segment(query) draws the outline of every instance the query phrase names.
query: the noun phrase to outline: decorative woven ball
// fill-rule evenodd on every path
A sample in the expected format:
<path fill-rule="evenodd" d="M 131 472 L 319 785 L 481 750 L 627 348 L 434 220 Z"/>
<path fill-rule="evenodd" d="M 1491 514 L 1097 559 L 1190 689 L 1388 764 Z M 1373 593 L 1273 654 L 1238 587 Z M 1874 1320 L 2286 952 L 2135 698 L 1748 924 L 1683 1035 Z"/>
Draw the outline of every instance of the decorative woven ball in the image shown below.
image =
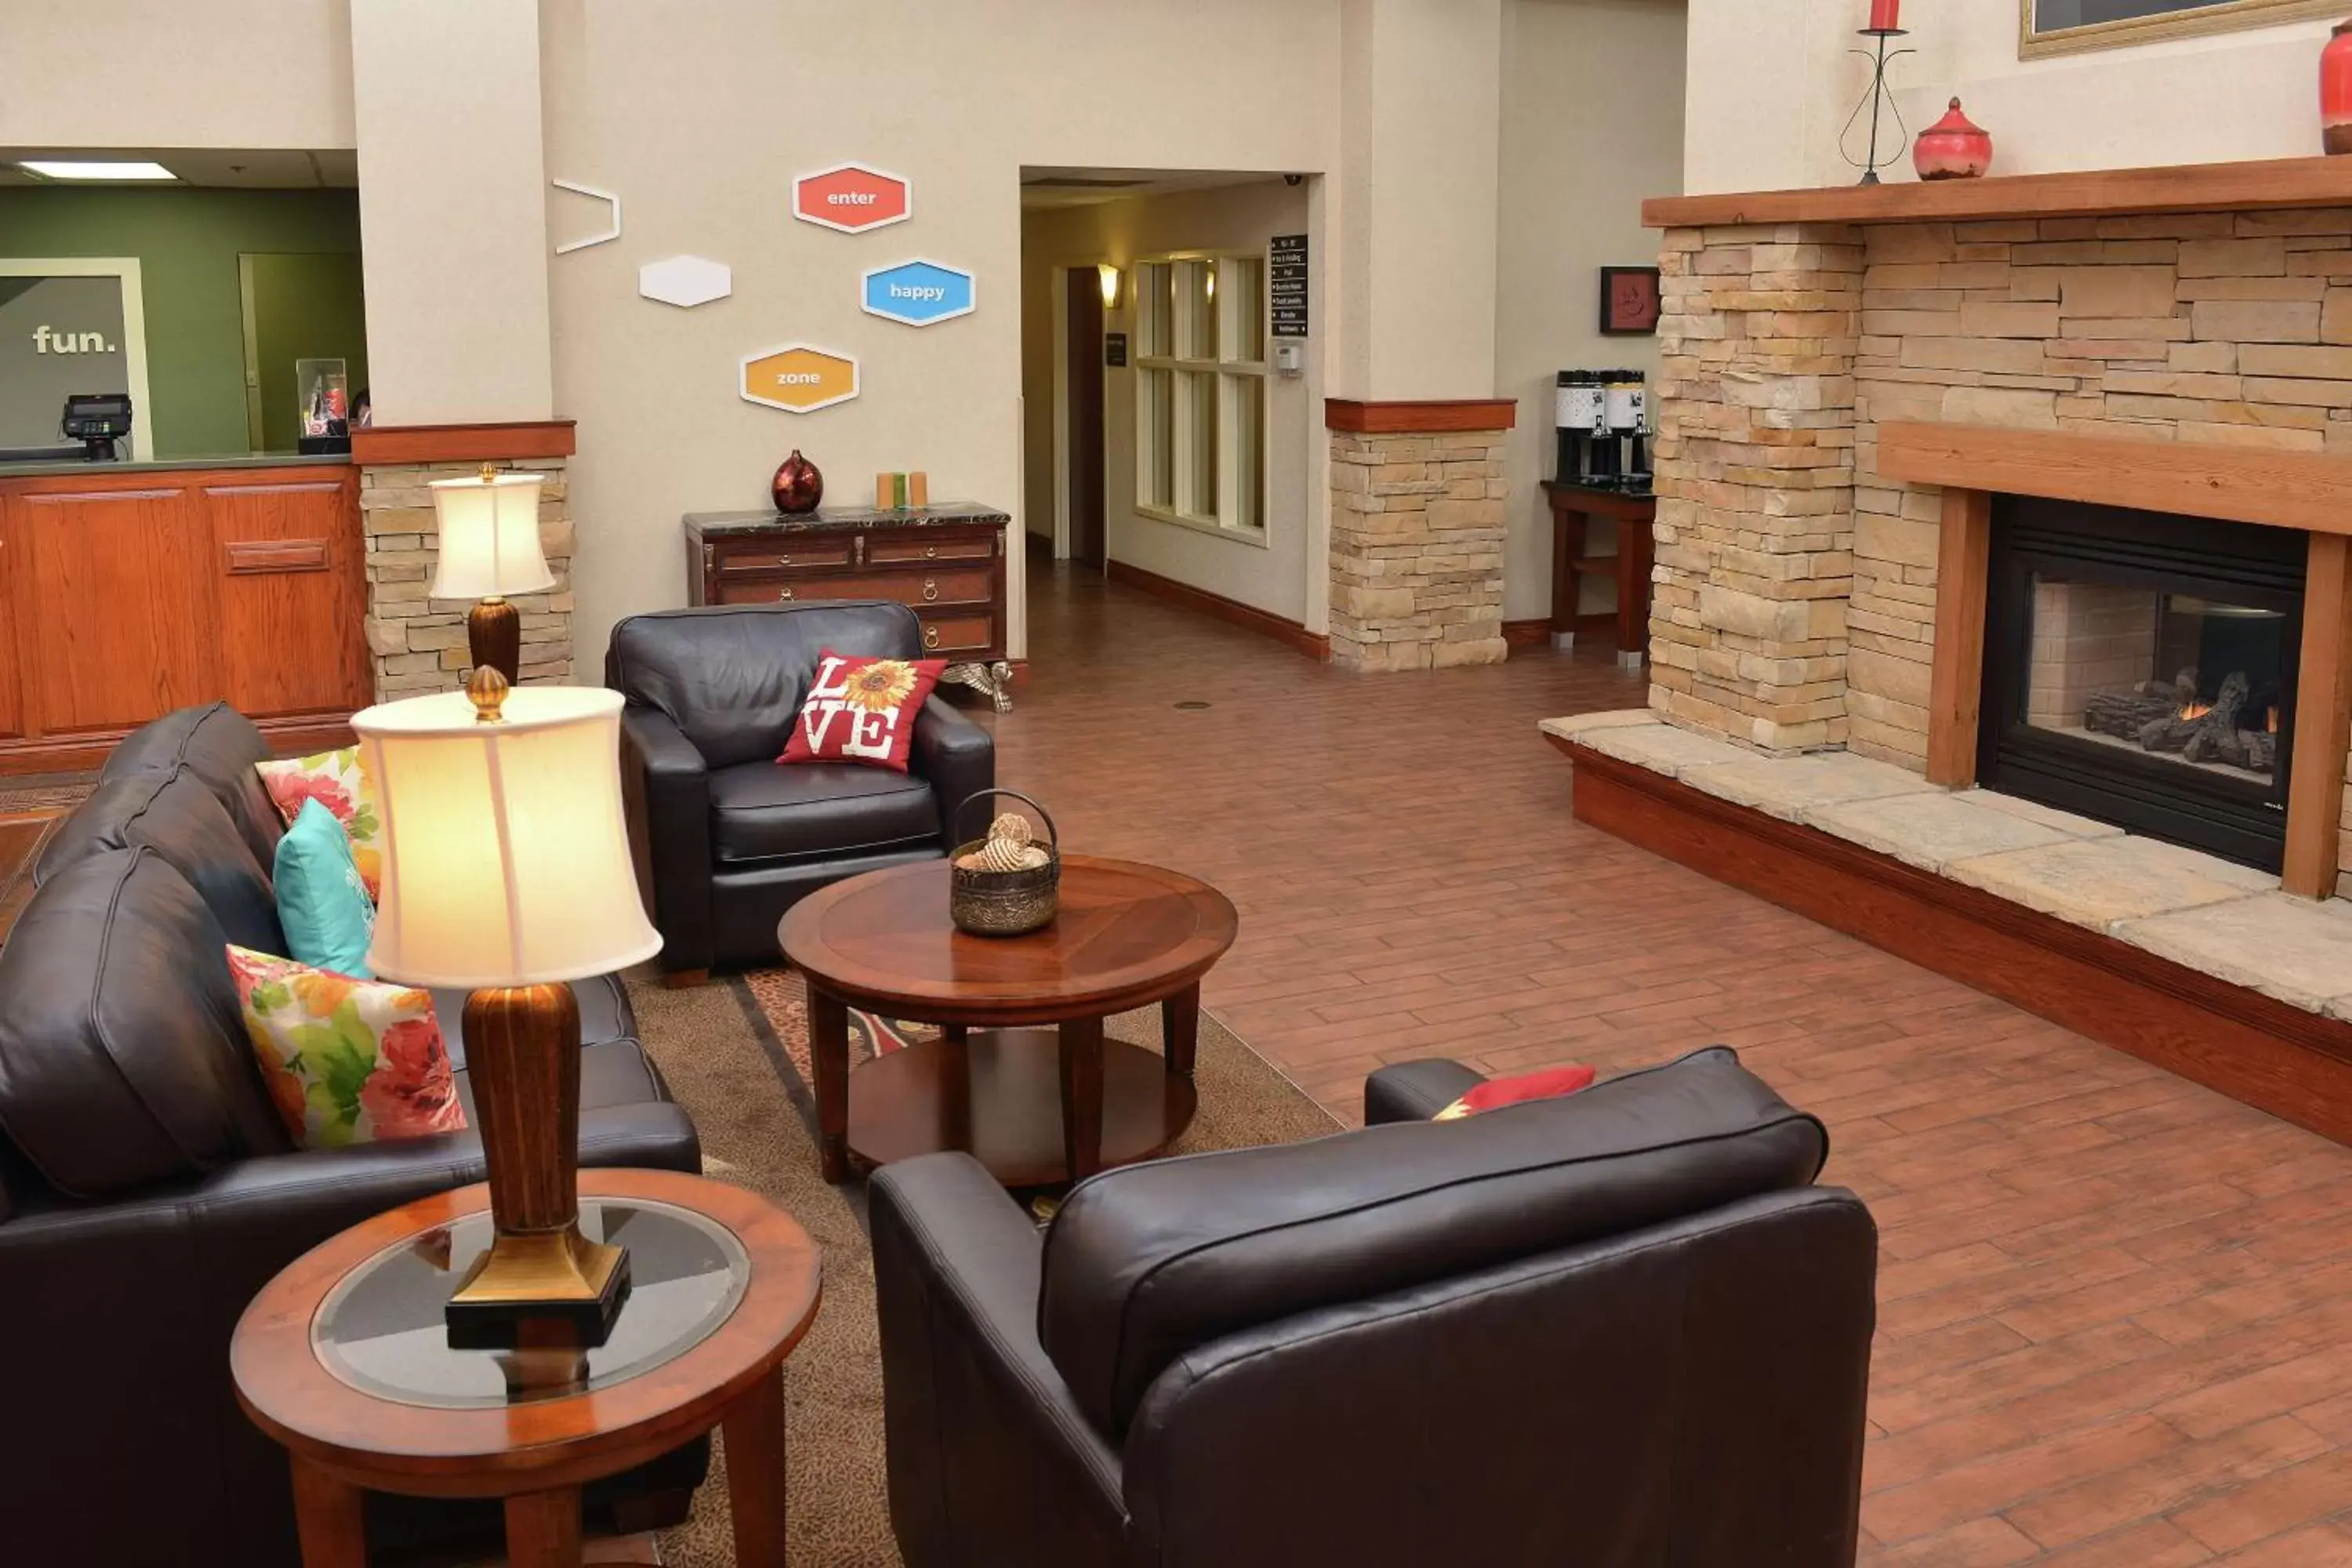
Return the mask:
<path fill-rule="evenodd" d="M 1016 845 L 1027 845 L 1034 841 L 1034 833 L 1030 823 L 1019 814 L 1006 813 L 998 816 L 991 823 L 986 836 L 989 840 L 1008 840 Z"/>
<path fill-rule="evenodd" d="M 1028 865 L 1026 857 L 1032 847 L 1008 839 L 991 837 L 974 855 L 980 869 L 991 871 L 1011 871 L 1022 869 Z"/>

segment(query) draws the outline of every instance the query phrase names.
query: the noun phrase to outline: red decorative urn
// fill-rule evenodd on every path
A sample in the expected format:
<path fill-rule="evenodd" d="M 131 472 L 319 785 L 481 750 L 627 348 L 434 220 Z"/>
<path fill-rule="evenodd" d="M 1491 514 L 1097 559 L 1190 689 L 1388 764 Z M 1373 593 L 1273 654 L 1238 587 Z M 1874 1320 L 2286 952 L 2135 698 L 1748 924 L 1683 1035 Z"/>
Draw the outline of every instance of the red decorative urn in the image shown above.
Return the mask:
<path fill-rule="evenodd" d="M 805 514 L 815 511 L 821 500 L 824 488 L 821 472 L 795 448 L 776 471 L 772 483 L 772 494 L 778 511 L 789 515 Z"/>
<path fill-rule="evenodd" d="M 2320 102 L 2324 145 L 2328 154 L 2352 153 L 2352 19 L 2336 25 L 2320 58 Z"/>
<path fill-rule="evenodd" d="M 1914 150 L 1914 163 L 1921 180 L 1979 177 L 1986 174 L 1994 153 L 1990 135 L 1969 121 L 1963 111 L 1959 98 L 1953 97 L 1946 115 L 1917 136 Z"/>

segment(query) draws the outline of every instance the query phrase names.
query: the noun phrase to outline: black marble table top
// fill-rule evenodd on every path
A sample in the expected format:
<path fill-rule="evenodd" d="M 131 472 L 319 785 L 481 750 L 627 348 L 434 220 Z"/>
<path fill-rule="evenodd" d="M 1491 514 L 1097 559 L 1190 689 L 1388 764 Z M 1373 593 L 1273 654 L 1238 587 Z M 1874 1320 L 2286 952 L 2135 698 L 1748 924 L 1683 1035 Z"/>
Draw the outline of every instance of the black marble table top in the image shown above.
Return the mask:
<path fill-rule="evenodd" d="M 814 513 L 785 516 L 772 510 L 687 513 L 682 521 L 688 534 L 702 539 L 789 534 L 847 529 L 920 528 L 956 525 L 1003 525 L 1010 522 L 1008 512 L 979 503 L 955 502 L 901 509 L 868 507 L 822 508 Z"/>

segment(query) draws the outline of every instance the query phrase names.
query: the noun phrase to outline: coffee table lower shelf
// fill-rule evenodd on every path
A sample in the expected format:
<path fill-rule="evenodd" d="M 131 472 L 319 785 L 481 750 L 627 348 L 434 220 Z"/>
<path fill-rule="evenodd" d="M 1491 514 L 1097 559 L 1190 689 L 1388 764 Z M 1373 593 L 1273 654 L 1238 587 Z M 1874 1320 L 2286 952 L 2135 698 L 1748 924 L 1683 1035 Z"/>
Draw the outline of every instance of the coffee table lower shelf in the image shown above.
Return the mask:
<path fill-rule="evenodd" d="M 855 1160 L 877 1165 L 951 1148 L 971 1152 L 1003 1186 L 1054 1186 L 1072 1180 L 1066 1149 L 1058 1033 L 1050 1027 L 972 1031 L 963 1038 L 922 1042 L 865 1062 L 849 1076 L 848 1143 Z M 1191 1124 L 1198 1105 L 1191 1077 L 1169 1071 L 1163 1056 L 1125 1042 L 1106 1039 L 1102 1045 L 1100 1164 L 1108 1167 L 1155 1157 L 1166 1152 Z"/>

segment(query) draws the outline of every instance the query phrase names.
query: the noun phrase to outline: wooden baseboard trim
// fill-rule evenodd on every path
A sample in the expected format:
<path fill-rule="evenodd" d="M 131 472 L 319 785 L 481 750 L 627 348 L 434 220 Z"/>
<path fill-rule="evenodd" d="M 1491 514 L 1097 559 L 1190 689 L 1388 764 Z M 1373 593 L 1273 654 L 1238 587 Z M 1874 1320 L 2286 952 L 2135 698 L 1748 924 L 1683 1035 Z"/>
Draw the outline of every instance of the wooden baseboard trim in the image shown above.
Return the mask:
<path fill-rule="evenodd" d="M 1324 663 L 1330 658 L 1328 635 L 1309 633 L 1302 624 L 1116 560 L 1108 561 L 1105 570 L 1109 580 L 1281 642 L 1308 658 Z"/>
<path fill-rule="evenodd" d="M 1551 633 L 1551 625 L 1548 616 L 1502 622 L 1502 634 L 1507 644 L 1515 647 L 1548 647 Z M 1612 613 L 1601 612 L 1577 616 L 1574 634 L 1580 639 L 1593 636 L 1614 637 L 1615 617 Z"/>
<path fill-rule="evenodd" d="M 1672 779 L 1550 737 L 1574 763 L 1573 811 L 1578 819 L 2233 1098 L 2342 1142 L 2352 1142 L 2352 1023 L 2326 1018 L 2163 959 L 2120 941 L 1934 875 L 1829 835 L 1711 796 Z"/>
<path fill-rule="evenodd" d="M 112 751 L 137 725 L 126 729 L 27 740 L 0 741 L 0 776 L 81 772 L 98 769 Z M 255 721 L 278 756 L 298 755 L 348 747 L 355 742 L 347 717 L 312 714 Z"/>
<path fill-rule="evenodd" d="M 1506 430 L 1515 427 L 1517 404 L 1512 399 L 1400 401 L 1370 401 L 1326 398 L 1326 427 L 1337 431 L 1365 434 L 1404 434 Z"/>
<path fill-rule="evenodd" d="M 353 432 L 352 461 L 362 466 L 495 461 L 568 458 L 576 452 L 576 429 L 572 419 L 549 421 L 375 426 Z"/>

